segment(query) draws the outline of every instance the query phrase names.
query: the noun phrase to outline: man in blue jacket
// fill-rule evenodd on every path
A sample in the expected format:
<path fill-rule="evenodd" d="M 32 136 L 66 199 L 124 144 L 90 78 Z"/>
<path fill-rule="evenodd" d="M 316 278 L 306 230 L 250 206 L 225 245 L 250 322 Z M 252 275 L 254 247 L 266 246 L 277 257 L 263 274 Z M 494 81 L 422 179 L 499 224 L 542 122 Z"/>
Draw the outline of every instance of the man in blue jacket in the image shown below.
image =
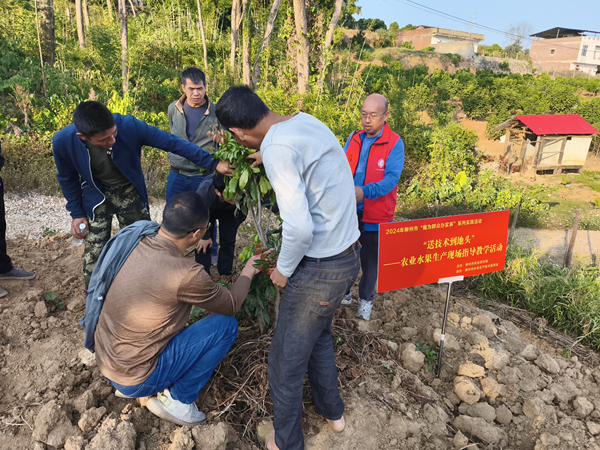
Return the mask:
<path fill-rule="evenodd" d="M 67 202 L 66 208 L 72 216 L 71 234 L 81 240 L 86 234 L 83 269 L 86 290 L 96 262 L 106 242 L 110 239 L 112 218 L 116 214 L 121 229 L 138 220 L 150 220 L 146 187 L 141 165 L 141 150 L 144 145 L 161 149 L 184 157 L 200 167 L 225 174 L 231 174 L 227 162 L 219 162 L 201 148 L 136 119 L 132 116 L 113 114 L 101 102 L 87 101 L 78 105 L 73 116 L 74 123 L 55 134 L 53 138 L 53 153 L 58 172 L 57 178 Z M 85 234 L 79 229 L 82 223 L 85 227 Z"/>

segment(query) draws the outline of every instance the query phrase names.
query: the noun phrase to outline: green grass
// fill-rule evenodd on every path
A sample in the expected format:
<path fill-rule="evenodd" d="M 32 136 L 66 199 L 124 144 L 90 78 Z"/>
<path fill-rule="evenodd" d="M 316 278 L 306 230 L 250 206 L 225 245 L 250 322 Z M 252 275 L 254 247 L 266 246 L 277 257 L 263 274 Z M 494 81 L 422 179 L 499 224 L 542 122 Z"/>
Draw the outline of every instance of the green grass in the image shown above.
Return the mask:
<path fill-rule="evenodd" d="M 473 281 L 484 296 L 504 302 L 516 307 L 528 310 L 544 318 L 555 328 L 576 337 L 578 341 L 600 350 L 600 280 L 598 267 L 574 266 L 570 269 L 560 268 L 544 259 L 542 254 L 539 250 L 513 244 L 508 250 L 505 270 L 475 277 Z"/>

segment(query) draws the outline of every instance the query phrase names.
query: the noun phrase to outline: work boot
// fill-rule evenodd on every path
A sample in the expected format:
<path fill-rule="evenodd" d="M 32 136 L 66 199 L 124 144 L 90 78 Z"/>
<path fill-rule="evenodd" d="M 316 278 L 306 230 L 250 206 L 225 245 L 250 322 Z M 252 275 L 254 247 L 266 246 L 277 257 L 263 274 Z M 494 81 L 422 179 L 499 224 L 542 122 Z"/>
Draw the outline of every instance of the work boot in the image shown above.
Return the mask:
<path fill-rule="evenodd" d="M 0 298 L 1 298 L 7 295 L 8 293 L 7 291 L 1 288 L 0 289 Z"/>
<path fill-rule="evenodd" d="M 362 299 L 359 299 L 359 305 L 358 310 L 355 316 L 356 317 L 365 320 L 370 320 L 370 319 L 372 308 L 373 303 Z"/>
<path fill-rule="evenodd" d="M 352 298 L 352 294 L 350 291 L 349 293 L 345 295 L 341 303 L 343 305 L 347 306 L 352 305 L 353 300 Z"/>
<path fill-rule="evenodd" d="M 185 404 L 172 398 L 168 389 L 165 389 L 163 393 L 149 399 L 146 406 L 152 413 L 163 419 L 182 426 L 193 426 L 201 424 L 207 419 L 203 412 L 199 411 L 195 403 Z"/>
<path fill-rule="evenodd" d="M 5 279 L 17 279 L 30 280 L 35 278 L 35 274 L 33 273 L 28 272 L 24 270 L 13 267 L 10 271 L 3 274 L 0 274 L 0 278 Z"/>

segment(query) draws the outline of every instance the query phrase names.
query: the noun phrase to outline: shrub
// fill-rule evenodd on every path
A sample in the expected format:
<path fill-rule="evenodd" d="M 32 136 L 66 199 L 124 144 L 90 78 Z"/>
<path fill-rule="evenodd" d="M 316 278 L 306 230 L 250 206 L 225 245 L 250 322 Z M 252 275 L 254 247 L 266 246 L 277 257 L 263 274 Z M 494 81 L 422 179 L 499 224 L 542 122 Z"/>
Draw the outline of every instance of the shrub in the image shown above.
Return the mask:
<path fill-rule="evenodd" d="M 508 61 L 504 60 L 506 61 L 504 61 L 500 63 L 499 64 L 500 69 L 505 70 L 509 70 L 510 66 Z"/>
<path fill-rule="evenodd" d="M 406 49 L 413 50 L 416 48 L 408 41 L 403 41 L 400 45 L 400 47 Z"/>
<path fill-rule="evenodd" d="M 429 46 L 424 48 L 423 47 L 423 51 L 433 52 L 435 51 L 435 47 L 431 46 Z"/>

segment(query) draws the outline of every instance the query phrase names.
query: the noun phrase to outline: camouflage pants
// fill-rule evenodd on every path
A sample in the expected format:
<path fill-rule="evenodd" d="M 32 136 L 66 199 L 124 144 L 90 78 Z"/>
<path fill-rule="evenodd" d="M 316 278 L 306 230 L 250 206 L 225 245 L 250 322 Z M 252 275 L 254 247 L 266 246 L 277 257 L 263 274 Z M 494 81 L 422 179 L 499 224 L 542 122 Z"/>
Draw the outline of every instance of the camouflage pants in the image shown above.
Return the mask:
<path fill-rule="evenodd" d="M 126 186 L 104 187 L 105 201 L 95 209 L 95 216 L 93 221 L 88 216 L 89 227 L 89 231 L 85 238 L 85 244 L 83 270 L 86 290 L 88 287 L 93 270 L 104 246 L 111 237 L 112 225 L 112 219 L 115 214 L 121 229 L 139 220 L 150 220 L 150 215 L 148 209 L 143 206 L 143 201 L 138 191 L 132 184 Z"/>

